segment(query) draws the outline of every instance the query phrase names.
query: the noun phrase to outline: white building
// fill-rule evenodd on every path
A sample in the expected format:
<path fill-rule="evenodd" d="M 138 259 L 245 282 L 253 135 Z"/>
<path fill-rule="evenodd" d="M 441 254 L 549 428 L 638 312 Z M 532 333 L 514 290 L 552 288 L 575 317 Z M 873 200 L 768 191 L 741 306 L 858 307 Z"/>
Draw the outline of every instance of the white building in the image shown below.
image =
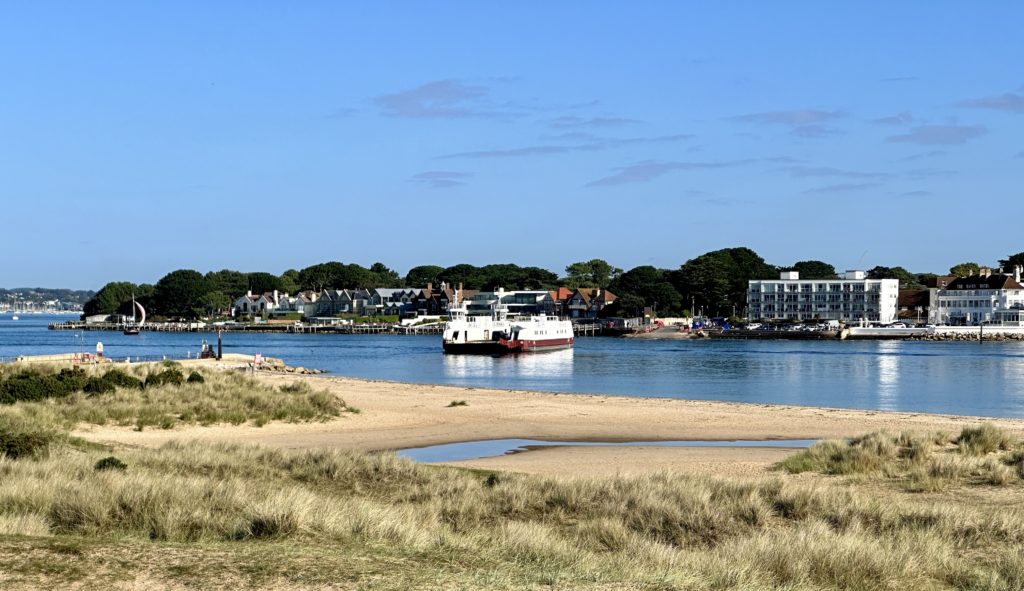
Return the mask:
<path fill-rule="evenodd" d="M 896 320 L 899 286 L 899 281 L 895 279 L 867 279 L 865 271 L 847 271 L 841 279 L 823 279 L 801 280 L 795 271 L 781 272 L 779 280 L 750 280 L 748 287 L 748 318 L 760 320 L 836 320 L 852 323 L 867 321 L 888 324 Z"/>
<path fill-rule="evenodd" d="M 931 307 L 931 321 L 936 324 L 963 325 L 977 325 L 984 323 L 1019 325 L 1024 307 L 1024 286 L 1020 284 L 1022 268 L 1017 265 L 1013 275 L 994 274 L 988 269 L 982 269 L 979 275 L 956 278 L 944 288 L 936 291 Z"/>

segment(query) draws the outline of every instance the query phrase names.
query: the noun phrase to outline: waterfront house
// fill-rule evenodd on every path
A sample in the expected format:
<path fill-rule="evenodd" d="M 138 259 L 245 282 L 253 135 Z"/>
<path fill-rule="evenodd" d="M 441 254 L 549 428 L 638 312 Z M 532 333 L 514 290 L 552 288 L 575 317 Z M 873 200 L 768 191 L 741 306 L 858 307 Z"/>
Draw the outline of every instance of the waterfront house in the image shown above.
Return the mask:
<path fill-rule="evenodd" d="M 370 296 L 365 290 L 359 289 L 350 290 L 346 289 L 326 289 L 321 291 L 319 299 L 315 307 L 316 311 L 315 315 L 320 317 L 333 316 L 340 314 L 363 314 Z"/>
<path fill-rule="evenodd" d="M 955 279 L 944 288 L 938 290 L 935 297 L 937 305 L 933 307 L 933 322 L 937 324 L 964 325 L 977 325 L 985 323 L 1019 322 L 1020 310 L 1024 309 L 1024 287 L 1021 283 L 1021 275 L 1024 268 L 1017 266 L 1012 274 L 995 273 L 987 268 L 980 269 L 979 274 Z"/>
<path fill-rule="evenodd" d="M 268 314 L 277 309 L 282 294 L 276 290 L 272 292 L 267 292 L 263 294 L 253 294 L 251 290 L 244 295 L 236 299 L 232 307 L 232 316 L 260 316 Z"/>
<path fill-rule="evenodd" d="M 552 298 L 554 307 L 554 315 L 560 317 L 564 317 L 568 315 L 567 302 L 573 296 L 574 291 L 566 287 L 560 287 L 549 292 Z"/>
<path fill-rule="evenodd" d="M 449 306 L 456 301 L 456 296 L 459 302 L 472 298 L 479 291 L 462 289 L 462 283 L 457 290 L 443 281 L 439 289 L 434 287 L 432 283 L 428 283 L 427 287 L 420 290 L 412 304 L 413 308 L 418 315 L 435 316 L 443 316 L 448 314 Z"/>
<path fill-rule="evenodd" d="M 600 311 L 617 299 L 613 293 L 605 289 L 597 288 L 577 288 L 565 304 L 565 311 L 568 316 L 572 318 L 597 318 Z"/>
<path fill-rule="evenodd" d="M 319 293 L 314 291 L 306 291 L 298 293 L 295 297 L 284 294 L 279 297 L 277 307 L 271 311 L 271 315 L 280 316 L 292 314 L 298 314 L 303 317 L 312 317 L 316 315 L 316 303 L 319 298 Z"/>
<path fill-rule="evenodd" d="M 899 281 L 895 279 L 867 279 L 865 271 L 847 271 L 841 279 L 825 279 L 801 280 L 797 271 L 784 271 L 777 280 L 749 280 L 748 285 L 748 318 L 752 320 L 777 320 L 794 321 L 817 320 L 834 320 L 852 323 L 867 321 L 890 324 L 896 320 L 899 288 Z"/>
<path fill-rule="evenodd" d="M 366 303 L 365 315 L 394 315 L 403 316 L 415 311 L 417 291 L 409 288 L 375 288 L 368 291 L 369 298 Z"/>

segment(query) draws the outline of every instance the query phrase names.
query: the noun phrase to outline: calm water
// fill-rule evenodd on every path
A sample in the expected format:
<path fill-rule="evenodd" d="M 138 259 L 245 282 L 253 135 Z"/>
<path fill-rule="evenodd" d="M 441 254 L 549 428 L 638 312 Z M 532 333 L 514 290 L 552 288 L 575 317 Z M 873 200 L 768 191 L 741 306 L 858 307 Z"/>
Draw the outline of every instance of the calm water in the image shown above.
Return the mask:
<path fill-rule="evenodd" d="M 816 440 L 745 440 L 719 441 L 695 440 L 616 442 L 558 442 L 524 439 L 501 439 L 480 441 L 463 442 L 400 450 L 397 455 L 420 462 L 438 462 L 457 461 L 499 456 L 526 451 L 530 448 L 560 446 L 605 447 L 609 446 L 624 447 L 742 447 L 805 448 L 814 444 Z"/>
<path fill-rule="evenodd" d="M 259 353 L 284 359 L 288 364 L 326 369 L 338 375 L 377 379 L 483 387 L 788 404 L 1011 417 L 1024 417 L 1024 342 L 948 343 L 884 341 L 853 342 L 783 341 L 658 341 L 582 337 L 574 350 L 508 357 L 443 356 L 438 337 L 243 334 L 226 333 L 225 352 Z M 206 333 L 145 333 L 131 338 L 116 332 L 85 332 L 83 345 L 76 333 L 45 329 L 52 317 L 26 316 L 16 322 L 0 314 L 0 357 L 94 350 L 96 341 L 103 341 L 107 355 L 111 357 L 196 354 Z"/>

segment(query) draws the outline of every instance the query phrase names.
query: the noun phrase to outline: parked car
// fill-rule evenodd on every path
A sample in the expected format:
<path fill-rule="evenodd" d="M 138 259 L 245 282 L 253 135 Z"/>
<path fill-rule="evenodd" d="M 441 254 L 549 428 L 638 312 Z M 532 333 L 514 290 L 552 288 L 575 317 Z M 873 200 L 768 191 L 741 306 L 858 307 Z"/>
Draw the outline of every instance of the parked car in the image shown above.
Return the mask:
<path fill-rule="evenodd" d="M 760 328 L 761 328 L 762 324 L 760 323 L 751 323 L 747 325 L 746 324 L 746 329 L 749 330 L 756 330 Z"/>

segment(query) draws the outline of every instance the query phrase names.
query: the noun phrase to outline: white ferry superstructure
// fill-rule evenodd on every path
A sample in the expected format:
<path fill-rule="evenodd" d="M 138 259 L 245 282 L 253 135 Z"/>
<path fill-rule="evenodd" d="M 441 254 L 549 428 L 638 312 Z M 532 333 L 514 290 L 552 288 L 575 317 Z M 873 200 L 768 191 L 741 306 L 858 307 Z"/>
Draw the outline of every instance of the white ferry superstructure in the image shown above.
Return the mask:
<path fill-rule="evenodd" d="M 447 353 L 466 353 L 495 354 L 545 351 L 571 348 L 575 340 L 571 322 L 547 315 L 509 316 L 507 305 L 501 302 L 505 290 L 499 290 L 490 315 L 469 315 L 467 305 L 456 296 L 456 304 L 449 308 L 450 319 L 445 325 L 442 337 L 443 350 Z"/>

